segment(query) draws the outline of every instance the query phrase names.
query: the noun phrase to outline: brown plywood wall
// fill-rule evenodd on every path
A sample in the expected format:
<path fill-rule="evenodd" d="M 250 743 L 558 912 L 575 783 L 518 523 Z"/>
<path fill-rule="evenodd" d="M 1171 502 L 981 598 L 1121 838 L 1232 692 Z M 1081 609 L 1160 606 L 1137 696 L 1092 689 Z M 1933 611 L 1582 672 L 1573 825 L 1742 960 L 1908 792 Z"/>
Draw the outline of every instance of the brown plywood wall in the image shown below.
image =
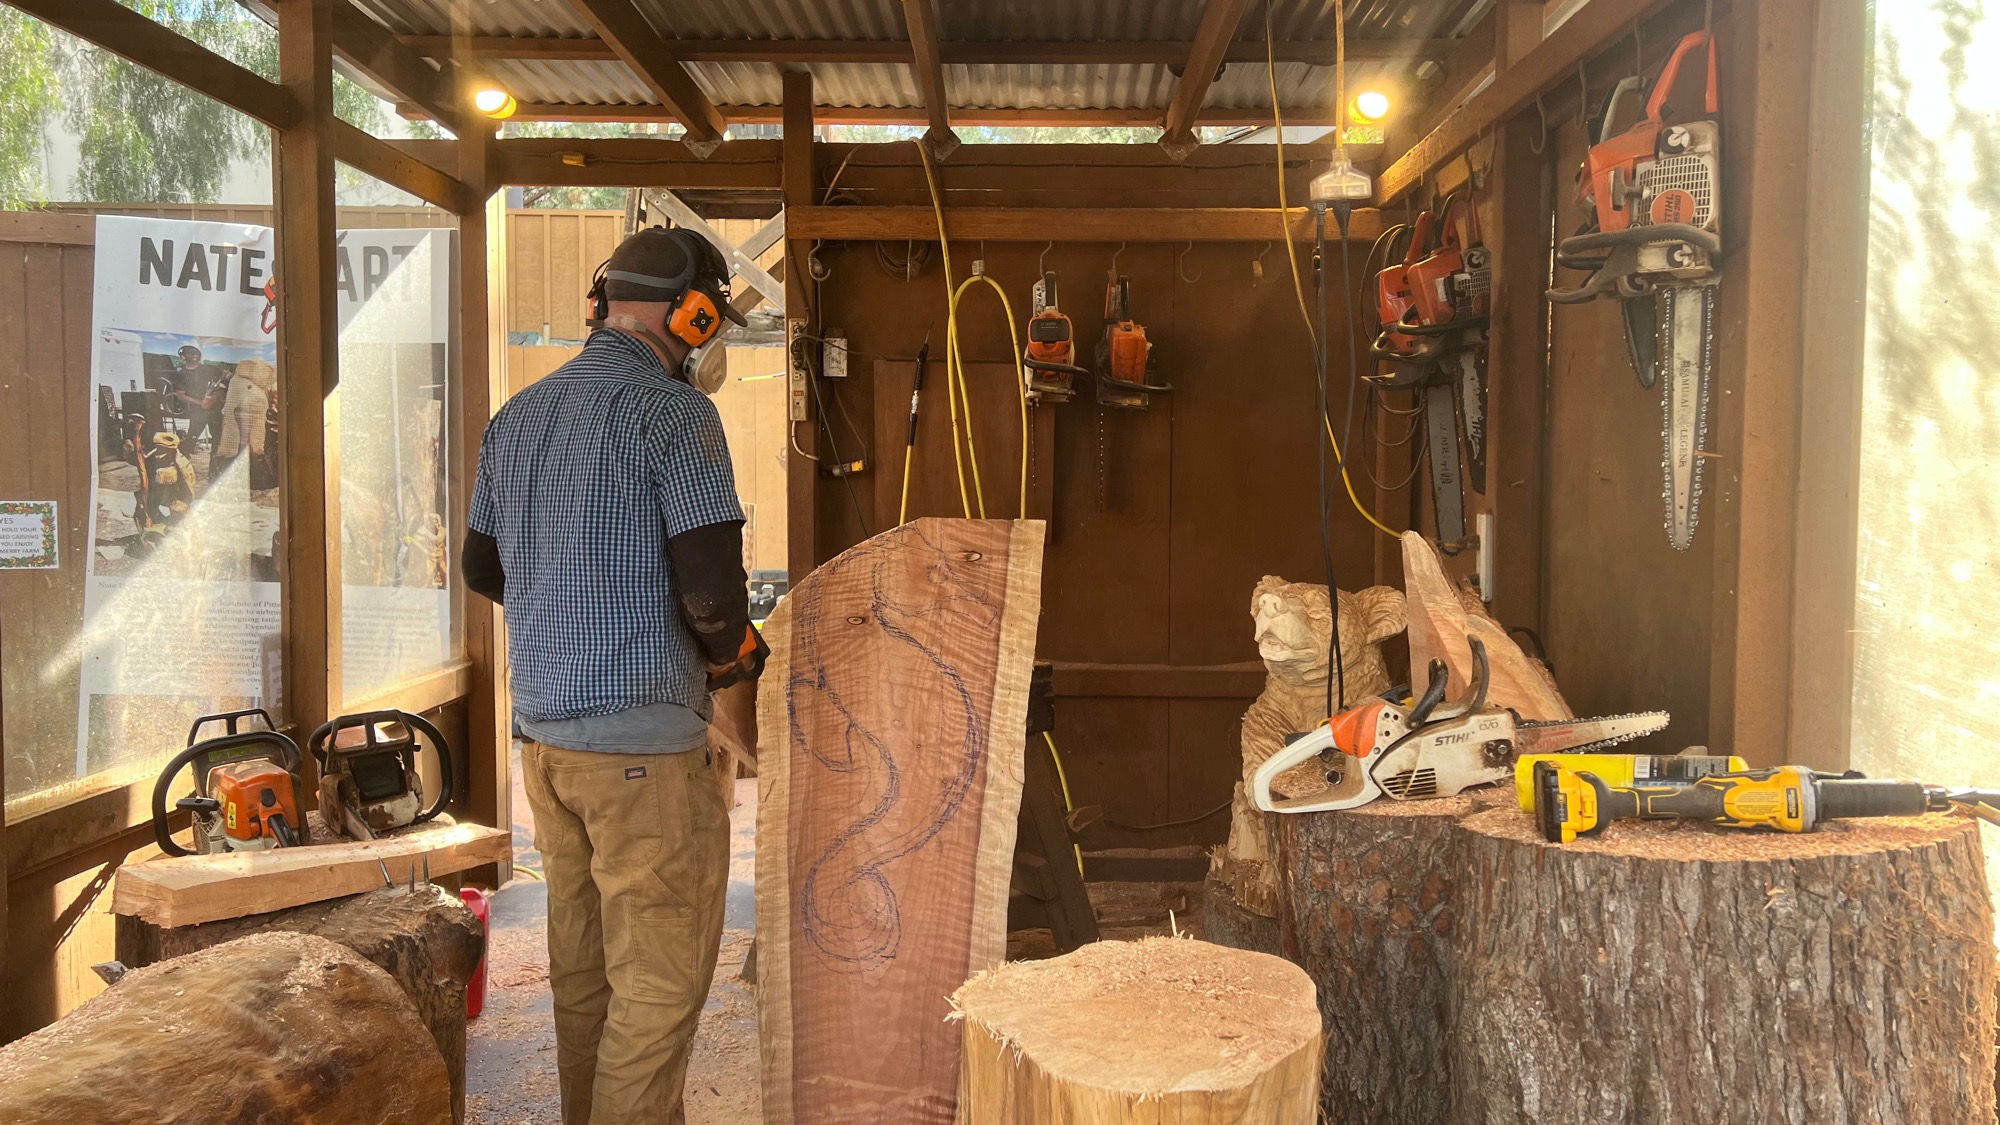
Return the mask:
<path fill-rule="evenodd" d="M 1248 608 L 1250 591 L 1263 574 L 1323 582 L 1315 477 L 1318 443 L 1312 354 L 1281 252 L 1258 244 L 1125 246 L 1117 267 L 1132 278 L 1133 314 L 1149 329 L 1160 378 L 1176 387 L 1144 413 L 1107 412 L 1101 435 L 1091 393 L 1036 411 L 1031 513 L 1050 518 L 1038 656 L 1056 661 L 1132 665 L 1210 665 L 1257 661 Z M 818 258 L 832 272 L 819 288 L 820 324 L 850 341 L 852 376 L 827 387 L 835 440 L 844 459 L 865 449 L 869 469 L 851 483 L 818 477 L 816 558 L 822 560 L 896 521 L 913 357 L 928 333 L 931 347 L 910 516 L 960 513 L 945 390 L 946 302 L 938 263 L 908 282 L 879 264 L 874 244 L 821 245 Z M 1220 813 L 1240 766 L 1237 726 L 1249 697 L 1219 698 L 1064 697 L 1058 700 L 1057 738 L 1078 805 L 1102 805 L 1107 818 L 1092 837 L 1104 846 L 1220 840 L 1228 818 Z M 992 290 L 981 284 L 964 297 L 959 323 L 989 515 L 1015 515 L 1020 429 L 1006 322 Z M 1105 278 L 1116 244 L 955 244 L 953 273 L 962 281 L 977 257 L 1006 290 L 1020 331 L 1031 308 L 1030 288 L 1043 267 L 1058 272 L 1081 356 L 1089 357 L 1101 333 Z M 1332 517 L 1340 582 L 1349 589 L 1374 582 L 1372 533 L 1343 501 Z M 1345 333 L 1335 312 L 1334 355 L 1344 354 Z M 1264 252 L 1261 281 L 1252 267 Z"/>

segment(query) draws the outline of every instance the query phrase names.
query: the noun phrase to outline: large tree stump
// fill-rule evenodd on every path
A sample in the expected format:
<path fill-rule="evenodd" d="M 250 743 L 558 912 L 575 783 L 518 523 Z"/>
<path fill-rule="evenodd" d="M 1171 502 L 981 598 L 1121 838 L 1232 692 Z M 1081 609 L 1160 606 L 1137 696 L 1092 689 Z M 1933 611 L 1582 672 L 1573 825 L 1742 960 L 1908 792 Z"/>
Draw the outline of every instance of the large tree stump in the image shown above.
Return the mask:
<path fill-rule="evenodd" d="M 455 892 L 421 883 L 414 892 L 401 886 L 271 913 L 167 929 L 125 915 L 118 918 L 118 957 L 133 968 L 203 950 L 255 933 L 279 931 L 309 934 L 339 943 L 390 974 L 412 1002 L 443 1059 L 450 1083 L 453 1121 L 463 1121 L 465 1081 L 467 985 L 480 960 L 485 941 L 481 926 Z"/>
<path fill-rule="evenodd" d="M 0 1049 L 0 1120 L 13 1125 L 205 1125 L 218 1122 L 310 1121 L 322 1125 L 436 1125 L 451 1115 L 450 1089 L 439 1053 L 407 997 L 389 975 L 340 944 L 306 934 L 258 934 L 132 972 L 61 1020 Z"/>
<path fill-rule="evenodd" d="M 1143 1121 L 1167 1125 L 1204 1125 L 1243 1122 L 1308 1124 L 1314 1120 L 1322 1037 L 1310 982 L 1298 968 L 1278 958 L 1186 939 L 1152 938 L 1136 942 L 1098 942 L 1052 960 L 1013 963 L 979 975 L 958 989 L 952 1001 L 964 1024 L 958 1120 L 971 1124 L 1061 1122 L 1088 1125 Z"/>
<path fill-rule="evenodd" d="M 1482 1122 L 1784 1123 L 1788 1125 L 1887 1125 L 1994 1122 L 1995 975 L 1994 924 L 1974 821 L 1946 816 L 1834 822 L 1809 835 L 1782 835 L 1718 829 L 1687 822 L 1620 822 L 1600 837 L 1558 847 L 1546 844 L 1519 810 L 1499 809 L 1468 816 L 1456 830 L 1462 881 L 1453 934 L 1451 1079 L 1457 1119 Z"/>
<path fill-rule="evenodd" d="M 1282 922 L 1287 954 L 1313 978 L 1327 1036 L 1321 1102 L 1327 1121 L 1422 1125 L 1443 1120 L 1449 1102 L 1446 1006 L 1453 885 L 1458 871 L 1452 852 L 1452 828 L 1458 818 L 1479 806 L 1472 796 L 1413 802 L 1380 801 L 1351 810 L 1278 816 L 1277 866 L 1286 916 Z"/>

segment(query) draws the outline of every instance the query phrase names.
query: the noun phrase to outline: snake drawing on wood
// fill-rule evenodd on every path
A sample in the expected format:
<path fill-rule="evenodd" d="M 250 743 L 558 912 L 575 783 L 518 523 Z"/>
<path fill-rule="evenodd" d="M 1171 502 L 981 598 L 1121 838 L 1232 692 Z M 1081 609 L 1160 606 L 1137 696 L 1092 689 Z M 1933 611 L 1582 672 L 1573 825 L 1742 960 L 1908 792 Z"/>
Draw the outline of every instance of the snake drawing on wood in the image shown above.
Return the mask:
<path fill-rule="evenodd" d="M 837 832 L 811 864 L 801 886 L 800 915 L 803 938 L 841 972 L 862 972 L 894 959 L 903 935 L 897 892 L 884 868 L 928 845 L 960 811 L 985 762 L 987 739 L 976 701 L 958 667 L 918 632 L 934 637 L 991 627 L 1000 607 L 978 591 L 938 597 L 938 591 L 961 585 L 960 570 L 984 558 L 978 550 L 950 550 L 909 526 L 887 543 L 862 545 L 823 568 L 813 588 L 795 609 L 794 634 L 800 652 L 792 664 L 788 705 L 791 745 L 804 748 L 821 767 L 838 774 L 860 774 L 876 798 L 863 814 Z M 905 734 L 893 748 L 856 710 L 896 670 L 932 678 L 915 693 L 939 695 L 936 716 L 947 725 L 935 746 L 911 745 Z M 907 791 L 897 755 L 922 754 L 946 774 L 935 788 Z M 898 553 L 914 548 L 930 552 L 923 588 L 901 582 L 920 598 L 900 598 L 895 573 L 907 564 Z M 870 628 L 895 646 L 878 659 L 853 660 L 857 646 L 837 631 Z M 832 606 L 860 575 L 869 601 L 848 617 Z M 908 826 L 878 839 L 872 834 L 892 817 Z M 920 811 L 898 807 L 909 801 L 927 801 Z"/>

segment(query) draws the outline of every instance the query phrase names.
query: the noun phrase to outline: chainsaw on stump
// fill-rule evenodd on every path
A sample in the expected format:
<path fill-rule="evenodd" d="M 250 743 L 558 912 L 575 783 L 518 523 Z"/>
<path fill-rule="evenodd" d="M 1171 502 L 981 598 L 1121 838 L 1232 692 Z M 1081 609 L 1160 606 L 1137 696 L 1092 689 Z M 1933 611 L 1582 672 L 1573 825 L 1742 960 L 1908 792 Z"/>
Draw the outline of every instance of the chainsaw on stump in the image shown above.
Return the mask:
<path fill-rule="evenodd" d="M 1386 372 L 1368 377 L 1378 388 L 1422 390 L 1427 447 L 1438 542 L 1445 554 L 1457 554 L 1467 543 L 1463 487 L 1467 481 L 1466 462 L 1470 462 L 1469 480 L 1475 492 L 1485 492 L 1486 373 L 1483 359 L 1492 277 L 1491 257 L 1480 234 L 1475 202 L 1468 191 L 1449 197 L 1436 218 L 1427 210 L 1417 218 L 1403 260 L 1380 271 L 1376 277 L 1379 330 L 1370 354 L 1387 365 Z M 1465 458 L 1459 451 L 1463 435 Z"/>
<path fill-rule="evenodd" d="M 1454 796 L 1472 787 L 1510 779 L 1519 756 L 1603 748 L 1665 729 L 1669 715 L 1660 711 L 1587 719 L 1525 721 L 1510 709 L 1486 704 L 1489 665 L 1482 641 L 1467 637 L 1475 668 L 1466 699 L 1445 703 L 1448 675 L 1444 661 L 1431 661 L 1427 692 L 1411 705 L 1384 698 L 1352 708 L 1282 748 L 1259 767 L 1252 781 L 1252 802 L 1263 811 L 1297 813 L 1355 808 L 1385 795 L 1398 801 Z M 1279 776 L 1316 758 L 1325 766 L 1326 787 L 1312 793 L 1277 795 L 1272 788 Z"/>
<path fill-rule="evenodd" d="M 154 838 L 161 851 L 170 856 L 204 855 L 295 846 L 302 842 L 305 829 L 300 776 L 302 761 L 298 745 L 277 730 L 264 709 L 252 709 L 199 717 L 190 728 L 187 747 L 168 762 L 156 780 L 151 805 Z M 166 797 L 178 775 L 192 766 L 195 792 L 176 801 L 174 808 L 192 814 L 195 847 L 191 850 L 175 840 Z M 209 723 L 223 723 L 226 733 L 203 740 L 199 735 Z M 261 721 L 261 728 L 241 729 L 238 724 L 251 717 Z"/>
<path fill-rule="evenodd" d="M 1663 371 L 1664 498 L 1669 542 L 1678 551 L 1691 547 L 1698 518 L 1712 370 L 1717 268 L 1720 257 L 1719 112 L 1715 42 L 1709 31 L 1696 31 L 1681 39 L 1651 91 L 1643 118 L 1624 132 L 1612 134 L 1622 93 L 1632 88 L 1621 84 L 1604 111 L 1600 134 L 1579 173 L 1579 199 L 1589 215 L 1583 230 L 1559 243 L 1557 258 L 1562 267 L 1592 271 L 1581 286 L 1549 289 L 1551 302 L 1573 304 L 1609 296 L 1622 301 L 1629 359 L 1642 387 L 1655 387 Z M 1704 115 L 1666 123 L 1667 107 L 1685 57 L 1706 47 Z"/>

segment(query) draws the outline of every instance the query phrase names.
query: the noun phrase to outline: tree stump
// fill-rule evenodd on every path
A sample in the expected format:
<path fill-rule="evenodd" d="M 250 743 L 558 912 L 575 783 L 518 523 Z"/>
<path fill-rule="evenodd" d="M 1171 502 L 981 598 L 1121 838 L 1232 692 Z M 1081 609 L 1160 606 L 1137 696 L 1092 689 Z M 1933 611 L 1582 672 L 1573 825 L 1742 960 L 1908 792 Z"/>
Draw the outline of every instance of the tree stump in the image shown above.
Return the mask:
<path fill-rule="evenodd" d="M 1414 802 L 1379 801 L 1351 810 L 1278 816 L 1277 859 L 1287 956 L 1303 967 L 1315 983 L 1327 1038 L 1321 1102 L 1327 1121 L 1424 1125 L 1443 1120 L 1449 1101 L 1446 1009 L 1453 885 L 1457 876 L 1452 829 L 1457 819 L 1481 805 L 1467 796 Z"/>
<path fill-rule="evenodd" d="M 132 969 L 199 951 L 255 933 L 279 931 L 309 934 L 339 943 L 388 973 L 402 988 L 423 1021 L 445 1064 L 451 1091 L 452 1121 L 464 1120 L 467 985 L 484 949 L 484 935 L 479 923 L 455 892 L 421 883 L 414 892 L 400 886 L 286 910 L 169 929 L 129 916 L 118 916 L 118 959 Z"/>
<path fill-rule="evenodd" d="M 1307 1123 L 1314 1121 L 1322 1038 L 1310 982 L 1298 968 L 1278 958 L 1182 938 L 1152 938 L 1134 942 L 1099 942 L 1050 960 L 1012 963 L 975 977 L 957 990 L 952 1003 L 964 1026 L 958 1120 L 974 1125 L 1060 1121 L 1086 1125 L 1142 1121 L 1170 1125 L 1248 1122 Z"/>
<path fill-rule="evenodd" d="M 0 1120 L 15 1125 L 204 1125 L 217 1122 L 292 1121 L 334 1125 L 435 1125 L 451 1114 L 450 1088 L 437 1049 L 406 996 L 389 975 L 340 944 L 308 935 L 266 932 L 131 972 L 65 1018 L 0 1049 Z"/>
<path fill-rule="evenodd" d="M 1558 847 L 1541 842 L 1529 817 L 1510 808 L 1469 815 L 1456 831 L 1463 874 L 1453 933 L 1451 1082 L 1457 1119 L 1484 1123 L 1581 1121 L 1859 1125 L 1994 1122 L 1995 976 L 1994 924 L 1974 821 L 1948 816 L 1839 821 L 1804 835 L 1758 834 L 1685 822 L 1617 822 L 1603 836 Z"/>

